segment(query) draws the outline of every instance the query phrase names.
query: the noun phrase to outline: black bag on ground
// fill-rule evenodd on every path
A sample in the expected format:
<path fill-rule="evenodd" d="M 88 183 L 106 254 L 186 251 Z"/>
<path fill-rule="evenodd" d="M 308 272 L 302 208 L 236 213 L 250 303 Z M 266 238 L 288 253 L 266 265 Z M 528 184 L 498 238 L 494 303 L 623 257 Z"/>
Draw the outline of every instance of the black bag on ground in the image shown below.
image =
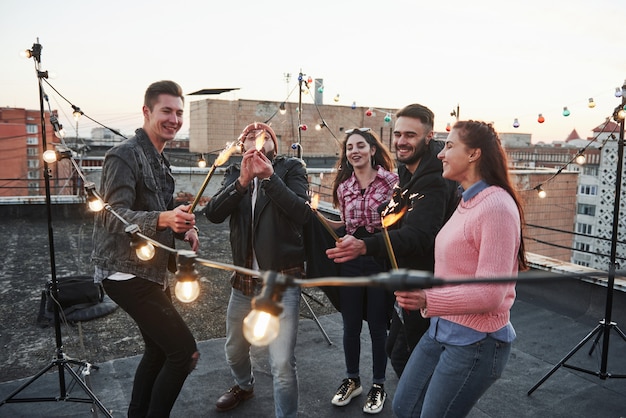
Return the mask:
<path fill-rule="evenodd" d="M 118 307 L 105 293 L 101 285 L 94 283 L 93 276 L 70 276 L 57 278 L 57 292 L 56 303 L 52 293 L 52 283 L 50 279 L 47 283 L 42 295 L 37 323 L 42 326 L 46 326 L 54 323 L 54 304 L 58 303 L 59 311 L 62 323 L 66 321 L 71 324 L 78 321 L 83 321 L 93 319 L 105 315 L 114 311 Z"/>

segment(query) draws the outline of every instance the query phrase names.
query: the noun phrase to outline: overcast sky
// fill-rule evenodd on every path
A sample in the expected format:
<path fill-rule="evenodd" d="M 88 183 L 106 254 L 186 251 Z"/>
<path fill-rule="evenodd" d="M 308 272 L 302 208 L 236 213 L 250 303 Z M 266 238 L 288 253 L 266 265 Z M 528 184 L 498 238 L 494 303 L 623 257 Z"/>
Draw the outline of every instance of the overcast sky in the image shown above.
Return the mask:
<path fill-rule="evenodd" d="M 324 0 L 301 2 L 286 0 L 171 1 L 153 0 L 111 0 L 104 2 L 77 1 L 3 0 L 0 6 L 0 106 L 39 109 L 38 87 L 33 62 L 18 55 L 38 40 L 43 45 L 42 68 L 56 75 L 48 81 L 70 102 L 80 107 L 89 117 L 126 134 L 141 126 L 142 95 L 149 83 L 162 79 L 175 79 L 189 93 L 203 88 L 236 87 L 238 92 L 222 94 L 220 98 L 282 101 L 293 91 L 288 101 L 297 101 L 297 73 L 324 80 L 324 104 L 334 104 L 333 97 L 340 94 L 338 105 L 392 109 L 416 102 L 429 106 L 436 113 L 436 130 L 443 131 L 448 122 L 454 122 L 449 112 L 459 104 L 461 118 L 492 121 L 500 132 L 532 133 L 533 142 L 564 140 L 574 128 L 584 139 L 622 102 L 613 95 L 626 77 L 626 44 L 623 33 L 624 3 L 618 0 L 431 1 L 407 0 L 370 1 Z M 73 136 L 74 125 L 69 104 L 48 86 L 51 107 L 59 110 L 62 124 Z M 95 124 L 83 118 L 79 123 L 80 136 L 88 136 Z M 183 135 L 189 130 L 187 105 Z M 591 110 L 586 104 L 591 97 L 598 105 Z M 565 105 L 572 112 L 568 118 L 561 115 Z M 546 118 L 543 124 L 536 122 L 539 112 Z M 512 125 L 516 117 L 521 125 L 516 130 Z M 283 75 L 292 74 L 289 84 Z"/>

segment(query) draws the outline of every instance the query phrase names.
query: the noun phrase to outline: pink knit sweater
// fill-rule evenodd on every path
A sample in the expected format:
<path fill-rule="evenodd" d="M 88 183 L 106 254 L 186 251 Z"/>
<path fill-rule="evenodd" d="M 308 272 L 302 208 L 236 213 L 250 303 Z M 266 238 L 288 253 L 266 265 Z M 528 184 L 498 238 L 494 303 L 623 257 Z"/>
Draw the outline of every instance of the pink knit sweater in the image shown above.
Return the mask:
<path fill-rule="evenodd" d="M 466 202 L 461 201 L 455 212 L 437 235 L 435 242 L 435 277 L 444 279 L 480 277 L 478 278 L 517 276 L 518 268 L 517 256 L 521 233 L 519 212 L 513 198 L 500 187 L 490 186 Z M 428 317 L 437 316 L 482 332 L 494 332 L 508 323 L 510 316 L 510 308 L 515 301 L 515 283 L 497 284 L 484 284 L 480 283 L 439 287 L 425 290 L 427 298 L 427 309 L 423 314 Z"/>

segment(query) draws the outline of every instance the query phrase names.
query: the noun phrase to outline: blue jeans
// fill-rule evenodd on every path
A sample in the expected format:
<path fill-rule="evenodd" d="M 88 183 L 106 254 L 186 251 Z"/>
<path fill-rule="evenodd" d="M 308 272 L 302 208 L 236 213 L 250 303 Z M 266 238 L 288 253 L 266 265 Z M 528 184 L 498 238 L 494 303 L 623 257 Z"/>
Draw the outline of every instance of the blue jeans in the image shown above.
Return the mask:
<path fill-rule="evenodd" d="M 467 415 L 480 397 L 501 375 L 509 357 L 512 344 L 501 342 L 490 337 L 469 346 L 455 346 L 437 342 L 425 333 L 412 353 L 399 381 L 393 401 L 393 410 L 396 417 L 462 417 Z"/>
<path fill-rule="evenodd" d="M 343 321 L 343 343 L 347 377 L 352 378 L 358 378 L 360 373 L 361 332 L 365 313 L 366 313 L 372 348 L 373 383 L 384 384 L 387 361 L 387 355 L 385 349 L 389 322 L 388 311 L 390 297 L 385 289 L 381 287 L 349 286 L 343 286 L 339 288 L 341 313 Z M 341 265 L 341 274 L 345 277 L 365 276 L 383 271 L 383 267 L 372 256 L 362 256 Z"/>
<path fill-rule="evenodd" d="M 299 317 L 300 296 L 301 292 L 300 287 L 288 287 L 284 292 L 282 300 L 284 310 L 280 316 L 280 329 L 278 338 L 269 345 L 269 359 L 273 378 L 275 411 L 276 417 L 296 417 L 298 408 L 298 385 L 296 365 L 295 350 Z M 240 290 L 232 289 L 227 312 L 227 334 L 225 346 L 226 357 L 236 384 L 246 391 L 254 387 L 254 379 L 250 355 L 250 344 L 243 335 L 243 320 L 251 310 L 251 296 L 245 296 Z"/>
<path fill-rule="evenodd" d="M 188 375 L 195 366 L 199 356 L 194 337 L 172 303 L 169 288 L 164 291 L 163 285 L 136 277 L 128 280 L 118 281 L 106 279 L 102 283 L 108 295 L 125 311 L 130 315 L 137 324 L 145 342 L 145 350 L 135 374 L 131 399 L 127 417 L 168 417 L 171 410 Z"/>

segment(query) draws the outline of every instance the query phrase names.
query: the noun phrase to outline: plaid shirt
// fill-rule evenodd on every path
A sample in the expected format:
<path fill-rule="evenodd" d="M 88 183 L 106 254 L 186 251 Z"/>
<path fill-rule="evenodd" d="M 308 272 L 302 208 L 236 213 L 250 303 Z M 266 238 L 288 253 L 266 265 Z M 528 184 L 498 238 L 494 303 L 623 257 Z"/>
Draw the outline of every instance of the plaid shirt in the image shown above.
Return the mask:
<path fill-rule="evenodd" d="M 394 186 L 398 183 L 398 175 L 388 171 L 378 165 L 378 170 L 375 178 L 362 193 L 357 179 L 354 173 L 347 179 L 338 186 L 337 193 L 340 204 L 341 216 L 346 226 L 346 232 L 351 235 L 360 227 L 364 227 L 368 232 L 373 233 L 382 227 L 380 215 L 377 208 L 383 203 L 389 200 Z"/>

